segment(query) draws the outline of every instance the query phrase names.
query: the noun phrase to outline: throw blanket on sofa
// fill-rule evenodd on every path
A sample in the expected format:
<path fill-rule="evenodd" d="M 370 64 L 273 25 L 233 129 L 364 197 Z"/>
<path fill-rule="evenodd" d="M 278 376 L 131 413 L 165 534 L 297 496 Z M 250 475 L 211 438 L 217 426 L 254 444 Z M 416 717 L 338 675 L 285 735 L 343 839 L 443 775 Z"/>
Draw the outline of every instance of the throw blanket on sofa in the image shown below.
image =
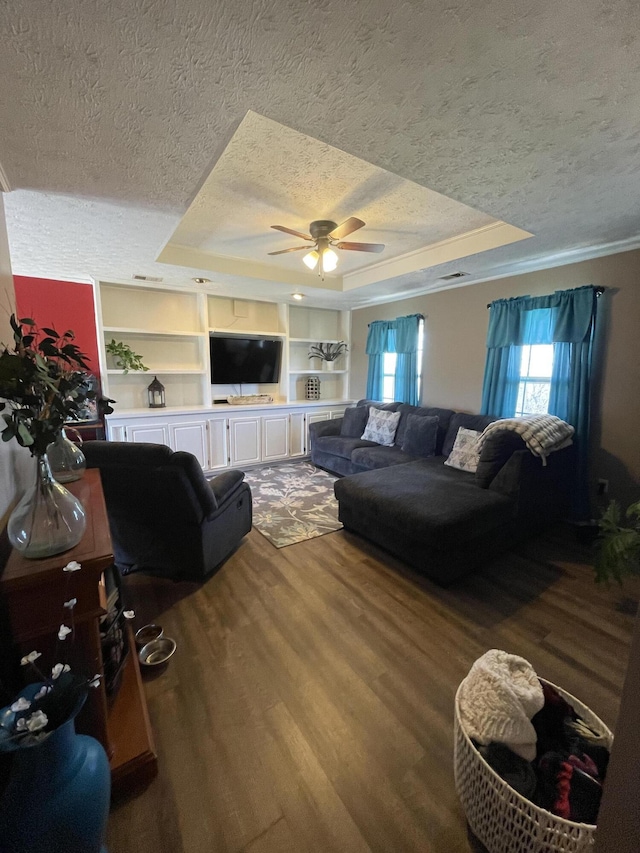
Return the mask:
<path fill-rule="evenodd" d="M 545 705 L 542 687 L 530 663 L 521 657 L 510 654 L 502 650 L 492 649 L 477 659 L 459 688 L 459 712 L 462 725 L 469 737 L 483 745 L 495 742 L 502 743 L 527 761 L 532 761 L 536 754 L 537 735 L 530 719 Z"/>
<path fill-rule="evenodd" d="M 542 457 L 543 464 L 546 464 L 546 458 L 550 453 L 568 446 L 572 443 L 572 437 L 575 431 L 574 427 L 554 415 L 543 414 L 545 415 L 527 415 L 516 418 L 509 418 L 497 420 L 486 427 L 478 439 L 477 448 L 479 453 L 487 438 L 499 430 L 512 430 L 520 435 L 532 454 Z"/>

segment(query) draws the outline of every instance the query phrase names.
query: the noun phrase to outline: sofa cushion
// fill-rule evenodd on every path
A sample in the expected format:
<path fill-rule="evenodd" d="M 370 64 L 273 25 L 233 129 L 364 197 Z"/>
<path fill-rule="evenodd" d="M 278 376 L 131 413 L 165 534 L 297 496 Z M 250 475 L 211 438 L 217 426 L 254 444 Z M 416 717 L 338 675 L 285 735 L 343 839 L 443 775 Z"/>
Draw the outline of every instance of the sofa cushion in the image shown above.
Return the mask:
<path fill-rule="evenodd" d="M 371 470 L 404 463 L 412 461 L 419 457 L 410 455 L 404 452 L 398 446 L 374 446 L 372 447 L 358 448 L 354 450 L 351 457 L 351 461 L 357 466 Z"/>
<path fill-rule="evenodd" d="M 395 412 L 402 404 L 397 401 L 385 403 L 378 401 L 362 399 L 355 404 L 359 407 L 364 405 L 367 409 L 372 406 L 378 409 Z"/>
<path fill-rule="evenodd" d="M 470 473 L 475 473 L 478 464 L 479 456 L 479 451 L 477 447 L 477 442 L 481 432 L 460 427 L 452 450 L 445 462 L 444 465 L 452 467 Z"/>
<path fill-rule="evenodd" d="M 314 449 L 323 453 L 332 454 L 339 457 L 350 460 L 354 449 L 364 447 L 377 447 L 376 443 L 352 437 L 328 435 L 319 437 L 314 440 Z"/>
<path fill-rule="evenodd" d="M 420 415 L 429 416 L 434 416 L 438 417 L 438 428 L 435 452 L 437 456 L 443 453 L 442 449 L 451 418 L 454 416 L 453 410 L 434 407 L 420 407 Z"/>
<path fill-rule="evenodd" d="M 441 451 L 444 456 L 449 456 L 455 442 L 460 427 L 471 430 L 482 432 L 489 424 L 494 422 L 497 418 L 486 415 L 477 415 L 462 413 L 455 413 L 451 418 L 446 431 L 446 436 Z"/>
<path fill-rule="evenodd" d="M 368 409 L 365 407 L 352 406 L 345 409 L 340 432 L 341 436 L 361 438 L 366 426 L 368 418 Z"/>
<path fill-rule="evenodd" d="M 494 432 L 487 438 L 483 445 L 475 475 L 477 484 L 482 488 L 488 488 L 498 473 L 503 467 L 515 451 L 523 450 L 525 446 L 521 436 L 514 431 L 505 429 Z"/>
<path fill-rule="evenodd" d="M 439 418 L 432 416 L 422 416 L 418 414 L 408 414 L 402 445 L 402 451 L 412 456 L 419 457 L 430 457 L 435 455 L 435 451 Z"/>
<path fill-rule="evenodd" d="M 393 446 L 396 432 L 400 416 L 399 412 L 384 411 L 371 406 L 369 408 L 369 415 L 365 429 L 362 435 L 362 439 L 372 441 L 382 446 Z"/>
<path fill-rule="evenodd" d="M 505 525 L 512 516 L 514 504 L 509 498 L 496 492 L 481 489 L 477 486 L 473 475 L 452 469 L 444 469 L 440 462 L 429 459 L 387 469 L 369 471 L 337 481 L 334 485 L 335 494 L 339 501 L 347 501 L 351 509 L 398 531 L 398 536 L 405 536 L 439 548 L 458 547 L 461 542 Z"/>
<path fill-rule="evenodd" d="M 395 439 L 395 444 L 400 447 L 402 446 L 408 422 L 409 416 L 414 415 L 425 417 L 434 416 L 429 414 L 428 410 L 424 408 L 403 403 L 399 405 L 397 410 L 401 415 Z"/>

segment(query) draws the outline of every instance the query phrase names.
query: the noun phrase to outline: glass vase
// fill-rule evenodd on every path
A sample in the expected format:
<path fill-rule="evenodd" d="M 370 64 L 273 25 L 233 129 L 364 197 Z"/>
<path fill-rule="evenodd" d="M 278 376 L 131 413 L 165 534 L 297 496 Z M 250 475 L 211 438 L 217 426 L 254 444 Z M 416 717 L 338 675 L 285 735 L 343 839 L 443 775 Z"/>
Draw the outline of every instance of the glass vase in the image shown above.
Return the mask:
<path fill-rule="evenodd" d="M 47 447 L 47 456 L 53 476 L 60 483 L 72 482 L 79 479 L 84 475 L 86 468 L 86 462 L 84 454 L 78 445 L 69 440 L 68 433 L 74 431 L 80 444 L 82 444 L 82 439 L 78 432 L 72 428 L 63 429 L 54 442 Z"/>
<path fill-rule="evenodd" d="M 83 536 L 86 524 L 85 512 L 79 500 L 53 478 L 47 455 L 36 456 L 36 473 L 35 482 L 25 493 L 11 514 L 7 527 L 10 544 L 25 557 L 33 559 L 48 557 L 62 552 L 75 546 Z"/>

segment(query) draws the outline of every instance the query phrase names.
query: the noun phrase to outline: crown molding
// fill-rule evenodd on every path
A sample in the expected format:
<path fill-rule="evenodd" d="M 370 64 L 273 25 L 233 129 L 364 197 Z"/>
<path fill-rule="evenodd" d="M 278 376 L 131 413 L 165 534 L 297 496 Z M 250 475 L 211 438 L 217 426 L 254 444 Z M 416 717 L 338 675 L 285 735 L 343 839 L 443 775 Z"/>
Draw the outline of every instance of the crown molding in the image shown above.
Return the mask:
<path fill-rule="evenodd" d="M 538 258 L 520 261 L 497 267 L 494 272 L 475 278 L 471 276 L 462 280 L 448 282 L 433 282 L 422 287 L 375 298 L 362 305 L 361 304 L 351 310 L 359 310 L 375 305 L 391 303 L 425 295 L 429 295 L 447 290 L 462 288 L 506 278 L 582 262 L 640 249 L 640 234 L 622 240 L 576 249 L 572 249 Z"/>
<path fill-rule="evenodd" d="M 393 258 L 382 260 L 356 271 L 344 274 L 343 279 L 345 292 L 404 275 L 434 267 L 456 260 L 461 260 L 480 253 L 533 237 L 531 233 L 501 221 L 497 221 L 476 229 L 431 244 Z"/>

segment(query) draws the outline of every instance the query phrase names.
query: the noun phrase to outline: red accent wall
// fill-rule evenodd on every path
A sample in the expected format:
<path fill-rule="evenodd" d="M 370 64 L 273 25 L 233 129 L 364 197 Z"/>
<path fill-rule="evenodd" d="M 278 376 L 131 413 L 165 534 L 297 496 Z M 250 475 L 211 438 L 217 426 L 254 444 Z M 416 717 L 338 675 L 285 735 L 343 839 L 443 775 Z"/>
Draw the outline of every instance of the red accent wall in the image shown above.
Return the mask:
<path fill-rule="evenodd" d="M 93 287 L 87 284 L 14 275 L 17 311 L 19 317 L 31 317 L 40 326 L 52 326 L 61 334 L 70 329 L 75 333 L 76 338 L 75 342 L 86 355 L 91 372 L 99 378 L 99 363 L 96 331 Z"/>

